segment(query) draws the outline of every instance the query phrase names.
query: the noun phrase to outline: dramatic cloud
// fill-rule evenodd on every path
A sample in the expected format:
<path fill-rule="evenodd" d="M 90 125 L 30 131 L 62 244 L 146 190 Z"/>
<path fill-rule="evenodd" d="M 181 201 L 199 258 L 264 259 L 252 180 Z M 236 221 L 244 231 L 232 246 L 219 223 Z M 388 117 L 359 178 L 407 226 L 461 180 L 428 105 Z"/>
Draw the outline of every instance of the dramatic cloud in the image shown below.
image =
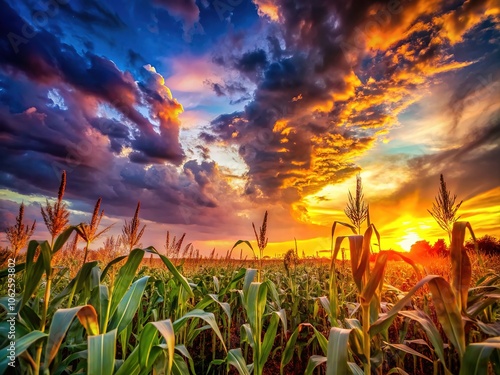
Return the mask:
<path fill-rule="evenodd" d="M 473 61 L 456 59 L 441 36 L 442 30 L 438 14 L 442 11 L 440 2 L 358 2 L 354 8 L 339 2 L 313 1 L 308 3 L 284 1 L 255 1 L 260 12 L 279 24 L 279 33 L 258 49 L 244 52 L 233 65 L 228 65 L 228 59 L 218 58 L 229 68 L 237 69 L 243 77 L 262 69 L 262 74 L 252 75 L 258 85 L 252 100 L 243 111 L 219 116 L 211 124 L 211 131 L 226 143 L 238 145 L 240 154 L 248 167 L 250 180 L 247 192 L 272 196 L 280 193 L 282 198 L 299 200 L 303 196 L 319 190 L 325 185 L 341 181 L 359 170 L 353 159 L 374 146 L 376 140 L 386 135 L 389 129 L 399 123 L 398 116 L 420 97 L 422 93 L 446 73 L 469 66 Z M 445 14 L 454 15 L 463 12 L 465 5 Z M 223 86 L 213 86 L 218 95 L 224 95 Z"/>
<path fill-rule="evenodd" d="M 269 210 L 274 241 L 324 236 L 333 218 L 341 219 L 346 193 L 356 173 L 362 172 L 374 216 L 388 233 L 395 235 L 400 219 L 423 217 L 435 193 L 439 174 L 443 172 L 465 200 L 465 214 L 481 222 L 484 228 L 495 231 L 491 214 L 481 214 L 481 206 L 498 207 L 498 162 L 500 78 L 498 67 L 500 32 L 498 0 L 470 0 L 453 2 L 418 0 L 408 1 L 254 0 L 229 7 L 221 18 L 217 2 L 154 0 L 125 7 L 119 1 L 59 2 L 51 9 L 41 3 L 0 0 L 0 203 L 0 225 L 4 226 L 15 217 L 18 202 L 26 201 L 29 218 L 37 217 L 39 203 L 56 191 L 62 169 L 68 172 L 67 198 L 75 220 L 83 219 L 97 198 L 102 196 L 109 222 L 131 216 L 137 201 L 141 201 L 141 215 L 158 234 L 168 225 L 187 232 L 202 241 L 222 240 L 223 246 L 231 246 L 227 241 L 251 235 L 249 222 L 260 220 L 264 211 Z M 328 247 L 321 241 L 315 249 Z"/>

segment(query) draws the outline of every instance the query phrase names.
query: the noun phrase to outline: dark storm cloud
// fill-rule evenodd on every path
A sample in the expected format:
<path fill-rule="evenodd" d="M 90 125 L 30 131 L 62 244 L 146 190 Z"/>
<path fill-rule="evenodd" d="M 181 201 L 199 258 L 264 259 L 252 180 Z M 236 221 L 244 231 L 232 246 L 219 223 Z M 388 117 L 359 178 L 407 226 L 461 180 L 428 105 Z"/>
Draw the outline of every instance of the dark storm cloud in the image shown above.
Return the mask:
<path fill-rule="evenodd" d="M 237 60 L 236 67 L 237 69 L 243 72 L 254 72 L 258 69 L 265 68 L 268 63 L 266 53 L 263 49 L 259 49 L 251 52 L 244 53 L 238 61 Z"/>
<path fill-rule="evenodd" d="M 83 93 L 104 101 L 119 111 L 138 127 L 139 133 L 132 142 L 135 150 L 130 159 L 143 163 L 168 160 L 177 163 L 181 162 L 184 155 L 178 140 L 178 122 L 173 114 L 167 112 L 172 108 L 176 114 L 175 104 L 167 104 L 166 99 L 154 91 L 157 87 L 148 89 L 149 81 L 144 83 L 140 89 L 130 73 L 119 70 L 115 63 L 103 57 L 88 53 L 84 56 L 79 55 L 73 47 L 58 41 L 54 36 L 42 29 L 30 39 L 16 45 L 16 36 L 23 36 L 23 29 L 27 23 L 11 8 L 5 3 L 0 22 L 0 31 L 5 37 L 0 45 L 0 68 L 24 73 L 31 79 L 44 84 L 58 84 L 63 82 L 71 85 Z M 158 118 L 160 123 L 160 134 L 156 133 L 151 123 L 136 109 L 135 105 L 142 104 L 143 100 L 151 107 L 152 116 Z M 147 81 L 152 75 L 145 75 Z"/>
<path fill-rule="evenodd" d="M 146 64 L 146 60 L 145 59 L 142 55 L 135 51 L 131 49 L 129 49 L 127 55 L 128 53 L 128 61 L 130 65 L 134 67 L 138 66 L 142 66 Z"/>
<path fill-rule="evenodd" d="M 298 197 L 319 189 L 326 184 L 341 181 L 360 169 L 351 160 L 373 146 L 378 136 L 398 122 L 398 115 L 410 105 L 418 88 L 427 87 L 439 75 L 470 65 L 470 61 L 456 61 L 442 35 L 442 24 L 439 17 L 443 11 L 439 2 L 411 1 L 360 1 L 355 4 L 322 0 L 308 2 L 255 0 L 259 10 L 275 21 L 266 45 L 263 41 L 257 49 L 241 52 L 238 58 L 230 47 L 213 60 L 227 68 L 233 67 L 244 77 L 248 77 L 248 72 L 260 68 L 264 73 L 250 77 L 257 85 L 252 101 L 247 104 L 243 112 L 219 115 L 211 124 L 211 132 L 225 142 L 238 145 L 241 157 L 249 167 L 250 191 L 261 191 L 270 196 L 295 189 Z"/>
<path fill-rule="evenodd" d="M 230 82 L 219 83 L 211 82 L 209 79 L 204 82 L 210 87 L 211 87 L 215 94 L 220 97 L 224 96 L 228 96 L 232 98 L 236 96 L 242 96 L 235 100 L 239 100 L 242 98 L 246 98 L 246 101 L 250 97 L 247 89 L 242 83 L 230 81 Z"/>
<path fill-rule="evenodd" d="M 286 42 L 283 52 L 277 37 L 268 37 L 270 56 L 262 49 L 244 52 L 234 65 L 243 75 L 263 68 L 263 75 L 258 79 L 253 101 L 246 106 L 244 112 L 222 115 L 212 121 L 212 132 L 227 142 L 239 144 L 240 154 L 249 167 L 250 185 L 256 185 L 248 191 L 256 191 L 256 186 L 267 195 L 273 195 L 281 189 L 294 189 L 302 193 L 317 185 L 311 181 L 324 172 L 332 172 L 331 181 L 344 178 L 344 171 L 355 168 L 346 160 L 343 150 L 345 143 L 352 142 L 342 136 L 343 131 L 339 130 L 328 116 L 318 116 L 313 108 L 327 105 L 335 93 L 341 94 L 350 89 L 344 79 L 349 73 L 351 68 L 344 56 L 338 39 L 342 36 L 348 36 L 367 14 L 369 2 L 362 2 L 354 8 L 344 9 L 340 5 L 325 1 L 308 2 L 276 2 L 282 16 L 281 38 Z M 330 155 L 323 155 L 322 142 L 332 146 Z M 274 127 L 279 120 L 286 120 L 281 129 Z M 320 163 L 314 161 L 320 151 L 323 159 Z M 227 60 L 219 59 L 219 63 L 227 65 Z M 335 24 L 335 20 L 339 21 L 342 27 Z M 268 61 L 271 56 L 275 61 Z"/>
<path fill-rule="evenodd" d="M 125 28 L 126 24 L 117 13 L 112 11 L 107 8 L 106 3 L 103 4 L 96 0 L 85 0 L 83 3 L 73 2 L 66 3 L 62 1 L 60 5 L 63 11 L 74 21 L 79 21 L 85 26 L 94 28 L 95 26 L 99 27 L 115 29 Z M 33 9 L 35 4 L 32 4 L 30 8 Z M 77 4 L 75 8 L 75 3 Z"/>
<path fill-rule="evenodd" d="M 85 91 L 72 89 L 64 81 L 54 80 L 48 85 L 29 76 L 20 74 L 12 78 L 0 72 L 0 187 L 28 196 L 34 195 L 53 196 L 57 191 L 62 170 L 66 170 L 68 178 L 66 197 L 74 209 L 89 209 L 98 197 L 102 197 L 107 214 L 113 216 L 130 216 L 138 200 L 143 202 L 141 216 L 146 219 L 161 223 L 212 226 L 214 217 L 220 216 L 219 222 L 225 222 L 228 217 L 227 212 L 238 212 L 238 202 L 226 200 L 228 196 L 237 196 L 213 162 L 188 161 L 181 170 L 163 163 L 166 157 L 175 157 L 166 153 L 175 147 L 164 147 L 170 136 L 177 139 L 178 123 L 177 114 L 183 108 L 172 96 L 161 76 L 149 66 L 144 70 L 140 83 L 135 89 L 159 125 L 159 132 L 147 137 L 148 133 L 142 132 L 126 117 L 108 118 L 97 112 L 96 100 Z M 113 85 L 113 80 L 106 80 L 105 68 L 97 75 L 108 84 Z M 131 163 L 131 160 L 149 164 L 147 168 L 142 165 Z M 6 223 L 12 223 L 12 216 L 4 217 Z M 159 164 L 150 165 L 155 156 Z M 157 140 L 156 149 L 152 148 L 151 142 Z M 80 220 L 77 216 L 72 216 L 73 220 Z M 8 212 L 15 212 L 9 207 Z"/>

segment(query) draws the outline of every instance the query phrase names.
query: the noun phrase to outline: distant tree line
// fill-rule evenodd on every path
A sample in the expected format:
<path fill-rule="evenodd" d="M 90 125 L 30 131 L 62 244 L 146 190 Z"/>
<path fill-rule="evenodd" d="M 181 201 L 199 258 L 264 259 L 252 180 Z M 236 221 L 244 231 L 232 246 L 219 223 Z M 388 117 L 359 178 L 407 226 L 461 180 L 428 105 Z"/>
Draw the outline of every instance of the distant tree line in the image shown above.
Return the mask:
<path fill-rule="evenodd" d="M 411 247 L 410 252 L 410 256 L 415 257 L 445 257 L 449 255 L 449 248 L 444 239 L 439 239 L 432 245 L 426 240 L 416 241 Z M 484 236 L 477 238 L 478 249 L 480 253 L 488 255 L 500 255 L 500 239 L 489 235 L 484 235 Z M 470 251 L 474 251 L 474 241 L 470 238 L 465 245 L 466 249 Z"/>

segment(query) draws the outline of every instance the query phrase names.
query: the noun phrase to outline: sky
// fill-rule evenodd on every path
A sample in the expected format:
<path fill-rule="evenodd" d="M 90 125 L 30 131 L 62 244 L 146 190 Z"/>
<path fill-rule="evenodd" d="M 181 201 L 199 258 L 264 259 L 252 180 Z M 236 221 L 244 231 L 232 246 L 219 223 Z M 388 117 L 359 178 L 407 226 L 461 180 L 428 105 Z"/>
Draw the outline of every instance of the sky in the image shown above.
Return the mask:
<path fill-rule="evenodd" d="M 361 176 L 371 220 L 382 236 L 382 249 L 408 250 L 416 240 L 434 241 L 447 236 L 428 213 L 439 187 L 439 175 L 443 173 L 449 189 L 462 200 L 461 219 L 470 222 L 477 235 L 500 235 L 500 0 L 439 1 L 435 0 L 346 1 L 318 0 L 152 0 L 136 1 L 73 0 L 0 0 L 0 231 L 13 224 L 20 202 L 25 202 L 27 220 L 37 220 L 36 240 L 48 237 L 40 213 L 40 205 L 56 196 L 62 170 L 67 172 L 66 200 L 73 224 L 87 221 L 99 196 L 105 213 L 103 225 L 114 224 L 109 235 L 119 235 L 124 221 L 132 216 L 139 200 L 141 204 L 140 218 L 147 225 L 142 244 L 163 250 L 166 232 L 185 238 L 206 255 L 214 248 L 222 255 L 239 239 L 253 240 L 252 221 L 258 228 L 267 209 L 269 246 L 264 255 L 275 256 L 292 248 L 297 238 L 299 251 L 311 255 L 330 248 L 330 232 L 333 221 L 348 221 L 344 214 L 348 191 L 354 191 L 357 173 Z M 337 233 L 350 234 L 346 228 Z"/>

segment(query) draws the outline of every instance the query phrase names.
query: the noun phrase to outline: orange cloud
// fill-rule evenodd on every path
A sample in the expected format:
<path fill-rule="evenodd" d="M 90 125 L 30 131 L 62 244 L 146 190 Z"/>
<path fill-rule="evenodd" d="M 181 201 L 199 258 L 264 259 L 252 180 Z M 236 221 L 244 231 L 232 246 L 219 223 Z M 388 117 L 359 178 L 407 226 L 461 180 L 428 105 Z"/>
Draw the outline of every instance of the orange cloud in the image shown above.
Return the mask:
<path fill-rule="evenodd" d="M 274 0 L 254 0 L 255 5 L 256 4 L 259 16 L 264 17 L 262 16 L 266 16 L 270 18 L 271 20 L 276 22 L 279 21 L 279 9 L 273 1 Z"/>
<path fill-rule="evenodd" d="M 491 17 L 498 26 L 499 19 L 498 16 L 500 13 L 500 2 L 497 0 L 485 0 L 477 1 L 467 0 L 459 8 L 448 13 L 442 16 L 438 17 L 437 21 L 442 27 L 442 34 L 453 44 L 463 41 L 463 36 L 476 25 L 483 21 L 486 18 Z"/>

